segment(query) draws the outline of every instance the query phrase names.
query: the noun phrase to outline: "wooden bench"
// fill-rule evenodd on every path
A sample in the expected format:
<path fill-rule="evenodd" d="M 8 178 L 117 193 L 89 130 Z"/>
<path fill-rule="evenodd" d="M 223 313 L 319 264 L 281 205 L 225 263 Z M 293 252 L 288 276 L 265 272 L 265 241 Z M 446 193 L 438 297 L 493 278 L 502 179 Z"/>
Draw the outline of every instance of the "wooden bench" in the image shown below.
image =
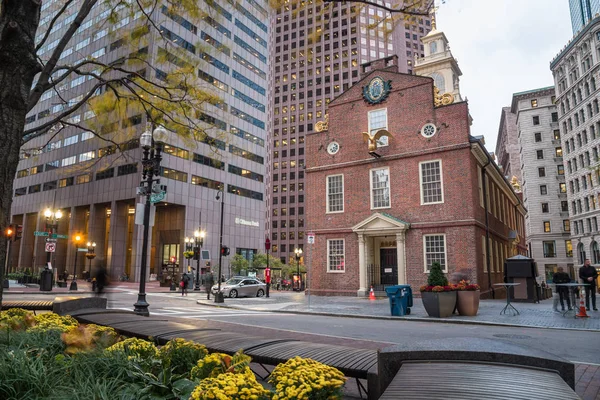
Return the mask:
<path fill-rule="evenodd" d="M 410 400 L 435 399 L 455 400 L 472 399 L 504 399 L 519 400 L 542 399 L 565 400 L 576 400 L 580 398 L 555 371 L 488 363 L 442 362 L 408 362 L 403 364 L 399 371 L 379 400 L 393 400 L 397 399 Z"/>
<path fill-rule="evenodd" d="M 254 363 L 263 366 L 268 375 L 268 369 L 263 365 L 275 365 L 283 363 L 296 356 L 313 359 L 339 369 L 348 377 L 356 379 L 360 394 L 364 394 L 372 398 L 369 394 L 374 383 L 376 388 L 379 383 L 372 377 L 376 374 L 372 371 L 377 365 L 377 354 L 375 350 L 358 349 L 349 347 L 312 343 L 291 339 L 272 339 L 227 332 L 214 328 L 214 324 L 210 321 L 195 321 L 195 325 L 188 325 L 155 317 L 144 317 L 128 312 L 114 312 L 97 310 L 93 312 L 83 310 L 70 314 L 82 322 L 108 326 L 112 327 L 118 332 L 125 335 L 155 340 L 159 344 L 164 344 L 170 339 L 181 338 L 203 344 L 211 352 L 219 352 L 232 355 L 242 348 L 245 354 L 251 356 Z M 367 388 L 361 383 L 360 379 L 367 379 Z"/>
<path fill-rule="evenodd" d="M 46 301 L 24 300 L 12 300 L 8 301 L 3 299 L 2 304 L 2 310 L 6 310 L 12 308 L 20 308 L 33 311 L 34 315 L 36 311 L 52 311 L 53 307 L 53 301 Z"/>

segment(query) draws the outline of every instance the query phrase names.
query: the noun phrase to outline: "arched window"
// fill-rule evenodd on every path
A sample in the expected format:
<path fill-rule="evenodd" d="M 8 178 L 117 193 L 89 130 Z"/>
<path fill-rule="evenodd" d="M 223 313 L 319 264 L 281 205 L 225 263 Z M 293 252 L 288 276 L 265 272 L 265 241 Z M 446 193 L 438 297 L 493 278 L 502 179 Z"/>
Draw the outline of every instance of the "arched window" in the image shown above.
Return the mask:
<path fill-rule="evenodd" d="M 589 88 L 589 84 L 586 82 L 584 86 L 585 95 L 588 96 L 589 96 L 590 93 Z"/>
<path fill-rule="evenodd" d="M 600 262 L 600 247 L 599 247 L 597 242 L 595 241 L 594 240 L 591 244 L 592 260 L 593 264 L 599 264 Z"/>
<path fill-rule="evenodd" d="M 430 43 L 430 54 L 435 54 L 437 51 L 437 41 L 436 43 L 435 41 Z"/>
<path fill-rule="evenodd" d="M 446 92 L 445 87 L 445 81 L 443 75 L 440 74 L 436 72 L 435 72 L 430 75 L 432 79 L 433 78 L 435 86 L 439 89 L 440 94 L 442 94 Z"/>
<path fill-rule="evenodd" d="M 586 252 L 585 252 L 583 243 L 579 243 L 577 247 L 578 258 L 579 264 L 583 264 L 586 258 Z"/>
<path fill-rule="evenodd" d="M 594 77 L 592 77 L 591 80 L 591 87 L 594 92 L 596 89 L 596 82 Z"/>

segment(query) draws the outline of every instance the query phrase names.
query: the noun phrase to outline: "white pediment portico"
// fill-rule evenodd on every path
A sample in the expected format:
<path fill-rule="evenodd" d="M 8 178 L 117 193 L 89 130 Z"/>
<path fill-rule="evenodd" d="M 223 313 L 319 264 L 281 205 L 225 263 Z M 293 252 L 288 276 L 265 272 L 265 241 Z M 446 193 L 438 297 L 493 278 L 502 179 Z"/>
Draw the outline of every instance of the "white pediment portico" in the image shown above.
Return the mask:
<path fill-rule="evenodd" d="M 405 284 L 407 280 L 406 277 L 406 265 L 405 236 L 406 232 L 410 227 L 410 223 L 401 220 L 391 215 L 384 213 L 375 213 L 370 216 L 351 228 L 358 235 L 359 265 L 359 275 L 360 287 L 358 293 L 359 297 L 368 294 L 369 286 L 373 283 L 368 281 L 367 266 L 373 263 L 378 256 L 375 253 L 384 246 L 381 241 L 384 240 L 387 247 L 396 247 L 397 261 L 397 271 L 398 275 L 396 284 Z"/>
<path fill-rule="evenodd" d="M 361 233 L 365 235 L 378 235 L 393 234 L 405 231 L 410 228 L 410 224 L 387 214 L 381 213 L 376 213 L 352 227 L 352 230 L 357 233 Z"/>

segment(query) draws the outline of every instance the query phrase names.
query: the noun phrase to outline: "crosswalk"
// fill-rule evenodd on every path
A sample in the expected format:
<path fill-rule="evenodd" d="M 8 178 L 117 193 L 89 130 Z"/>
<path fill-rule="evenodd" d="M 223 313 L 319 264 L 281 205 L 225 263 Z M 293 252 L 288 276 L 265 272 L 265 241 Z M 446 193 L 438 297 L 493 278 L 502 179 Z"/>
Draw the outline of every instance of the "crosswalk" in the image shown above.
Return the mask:
<path fill-rule="evenodd" d="M 207 307 L 202 307 L 200 306 L 192 308 L 180 307 L 154 307 L 150 306 L 149 311 L 152 316 L 158 316 L 173 317 L 191 319 L 209 319 L 217 317 L 230 317 L 235 318 L 245 316 L 274 315 L 272 313 L 260 311 L 250 311 L 242 310 Z M 112 309 L 114 309 L 131 311 L 131 308 L 117 307 Z M 286 315 L 288 314 L 276 314 L 279 316 Z"/>

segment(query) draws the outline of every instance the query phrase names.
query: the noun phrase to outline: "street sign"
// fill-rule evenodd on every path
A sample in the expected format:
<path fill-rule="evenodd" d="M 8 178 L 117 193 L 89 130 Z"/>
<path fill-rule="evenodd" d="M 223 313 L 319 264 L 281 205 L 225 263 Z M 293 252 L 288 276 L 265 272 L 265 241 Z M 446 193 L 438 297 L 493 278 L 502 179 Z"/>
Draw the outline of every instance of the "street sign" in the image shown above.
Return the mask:
<path fill-rule="evenodd" d="M 46 242 L 45 247 L 45 251 L 48 252 L 55 252 L 56 248 L 56 243 L 52 242 Z"/>
<path fill-rule="evenodd" d="M 315 234 L 313 232 L 309 232 L 308 234 L 307 232 L 307 243 L 310 244 L 314 244 L 315 242 Z"/>
<path fill-rule="evenodd" d="M 156 203 L 161 201 L 165 199 L 166 193 L 165 191 L 162 191 L 158 193 L 152 193 L 150 196 L 150 202 L 152 203 Z"/>
<path fill-rule="evenodd" d="M 47 237 L 46 242 L 57 242 L 57 239 L 49 238 L 48 239 Z"/>
<path fill-rule="evenodd" d="M 77 251 L 80 252 L 88 252 L 88 248 L 78 248 Z"/>
<path fill-rule="evenodd" d="M 45 236 L 45 237 L 49 236 L 49 233 L 48 232 L 40 231 L 34 231 L 34 236 Z"/>
<path fill-rule="evenodd" d="M 68 235 L 54 234 L 53 233 L 51 237 L 55 239 L 68 239 L 69 237 Z"/>

